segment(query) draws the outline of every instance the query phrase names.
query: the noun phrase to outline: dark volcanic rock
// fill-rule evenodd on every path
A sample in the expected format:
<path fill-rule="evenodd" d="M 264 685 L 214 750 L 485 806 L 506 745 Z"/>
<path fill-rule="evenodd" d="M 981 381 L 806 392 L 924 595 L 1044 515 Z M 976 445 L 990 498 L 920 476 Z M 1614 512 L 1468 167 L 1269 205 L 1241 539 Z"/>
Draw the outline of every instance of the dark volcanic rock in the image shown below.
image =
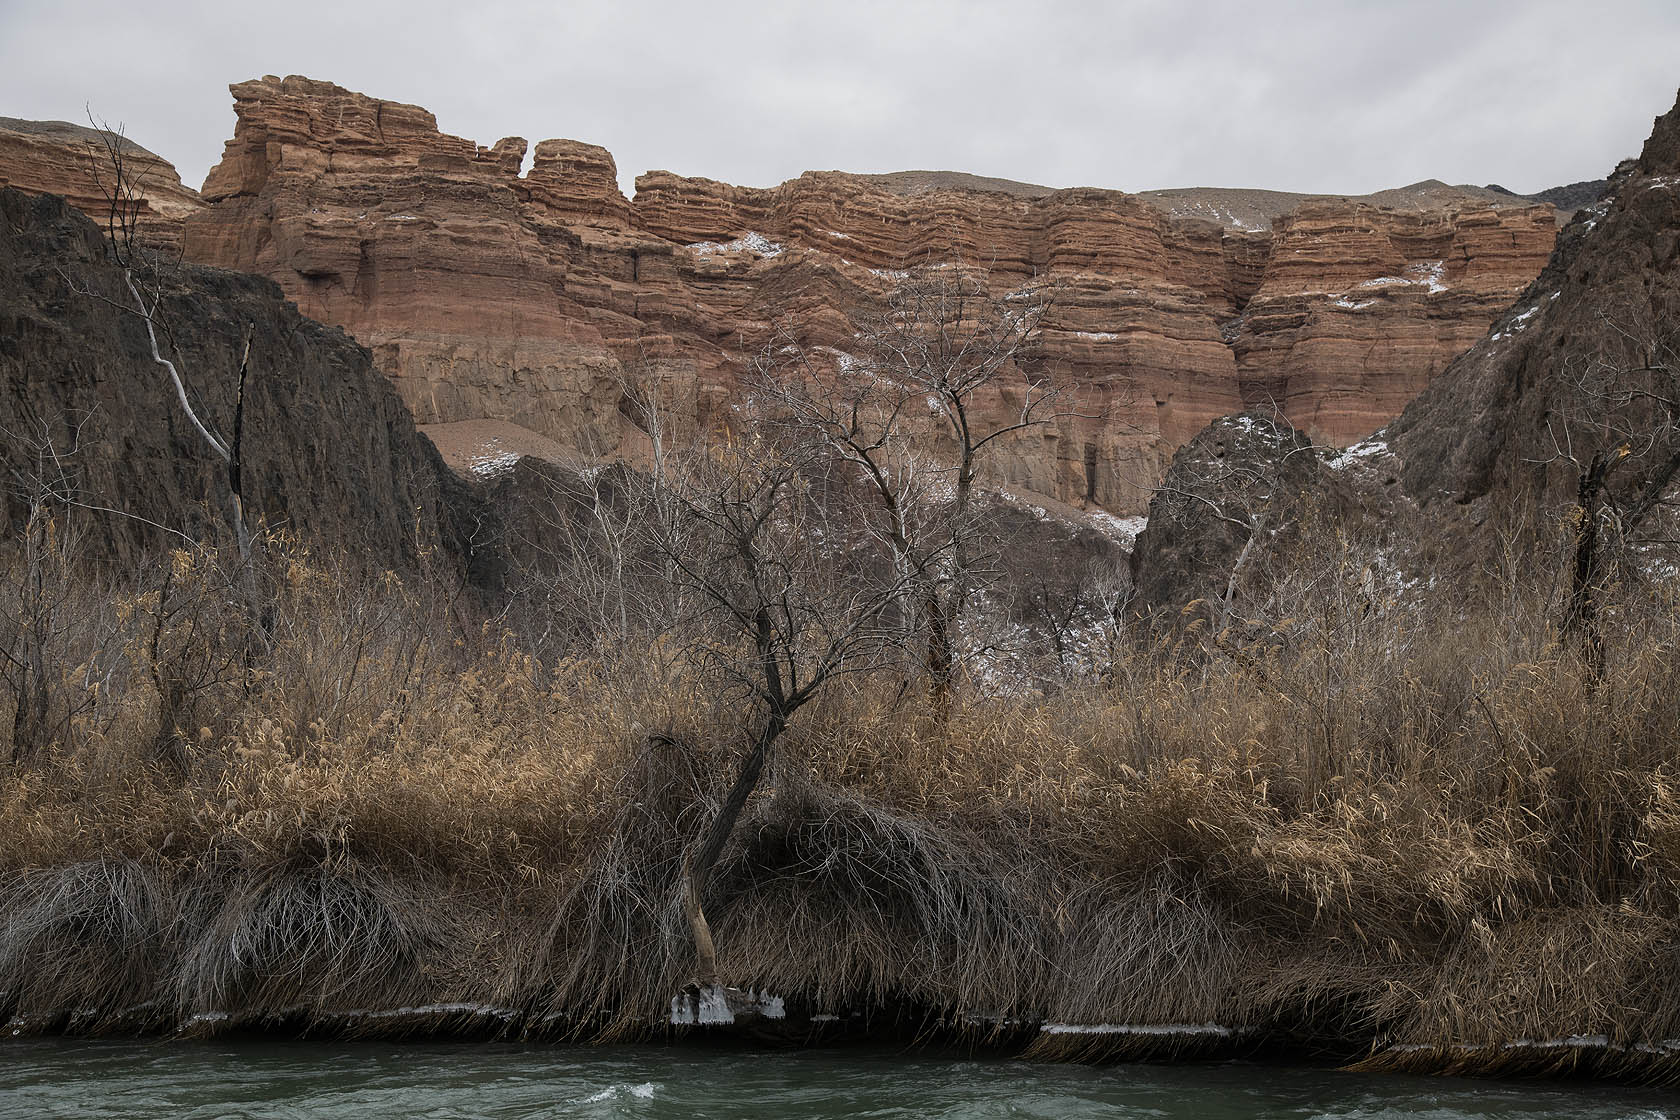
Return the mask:
<path fill-rule="evenodd" d="M 1587 431 L 1579 421 L 1604 402 L 1594 400 L 1585 375 L 1597 368 L 1635 369 L 1648 362 L 1650 348 L 1680 328 L 1680 153 L 1680 104 L 1657 122 L 1640 158 L 1619 168 L 1610 196 L 1580 212 L 1563 231 L 1546 269 L 1479 343 L 1451 364 L 1386 430 L 1404 461 L 1405 490 L 1424 505 L 1445 497 L 1462 503 L 1499 490 L 1561 497 L 1575 486 L 1575 475 L 1559 459 L 1553 435 L 1565 421 L 1575 422 L 1577 440 Z M 1572 450 L 1584 461 L 1597 447 L 1577 441 Z"/>
<path fill-rule="evenodd" d="M 1611 188 L 1612 179 L 1606 178 L 1582 181 L 1546 189 L 1532 194 L 1520 194 L 1497 184 L 1490 184 L 1484 189 L 1513 197 L 1549 204 L 1559 211 L 1561 221 L 1577 210 L 1600 201 Z"/>
<path fill-rule="evenodd" d="M 1606 194 L 1610 187 L 1610 179 L 1598 179 L 1578 182 L 1552 188 L 1525 197 L 1550 204 L 1559 210 L 1573 211 L 1597 202 Z"/>
<path fill-rule="evenodd" d="M 1613 484 L 1622 505 L 1648 487 L 1675 489 L 1663 468 L 1680 446 L 1669 406 L 1680 371 L 1680 110 L 1680 104 L 1658 120 L 1641 156 L 1618 167 L 1605 198 L 1581 211 L 1562 231 L 1547 267 L 1482 339 L 1438 376 L 1388 427 L 1336 458 L 1300 454 L 1298 434 L 1262 430 L 1259 440 L 1232 427 L 1262 419 L 1218 421 L 1177 454 L 1132 558 L 1140 613 L 1150 615 L 1223 594 L 1250 534 L 1243 522 L 1258 507 L 1278 532 L 1260 537 L 1242 577 L 1262 593 L 1266 570 L 1289 571 L 1286 537 L 1310 508 L 1331 512 L 1337 533 L 1373 544 L 1369 564 L 1396 587 L 1423 579 L 1464 587 L 1478 579 L 1503 531 L 1543 548 L 1560 510 L 1575 504 L 1583 472 L 1596 452 L 1623 449 Z M 1254 495 L 1274 476 L 1276 497 L 1257 502 Z"/>
<path fill-rule="evenodd" d="M 225 467 L 186 420 L 166 372 L 151 357 L 145 326 L 95 224 L 60 198 L 0 189 L 0 462 L 6 474 L 5 514 L 13 526 L 24 516 L 32 477 L 40 473 L 39 449 L 50 441 L 79 506 L 94 555 L 121 563 L 174 540 L 169 530 L 202 540 L 223 525 L 229 496 Z M 158 265 L 145 269 L 161 295 L 159 318 L 169 329 L 163 348 L 179 364 L 199 413 L 213 429 L 231 435 L 241 340 L 248 327 L 252 340 L 244 426 L 247 502 L 255 517 L 315 545 L 346 546 L 371 565 L 411 572 L 426 551 L 458 562 L 466 556 L 463 491 L 364 350 L 340 330 L 306 319 L 267 279 L 205 267 Z"/>
<path fill-rule="evenodd" d="M 1163 483 L 1151 502 L 1147 526 L 1138 538 L 1131 559 L 1136 611 L 1145 617 L 1178 608 L 1195 600 L 1219 600 L 1225 598 L 1233 570 L 1241 562 L 1252 538 L 1256 549 L 1276 549 L 1280 536 L 1296 530 L 1309 503 L 1324 498 L 1334 485 L 1322 455 L 1305 434 L 1267 413 L 1247 413 L 1216 420 L 1174 455 Z"/>

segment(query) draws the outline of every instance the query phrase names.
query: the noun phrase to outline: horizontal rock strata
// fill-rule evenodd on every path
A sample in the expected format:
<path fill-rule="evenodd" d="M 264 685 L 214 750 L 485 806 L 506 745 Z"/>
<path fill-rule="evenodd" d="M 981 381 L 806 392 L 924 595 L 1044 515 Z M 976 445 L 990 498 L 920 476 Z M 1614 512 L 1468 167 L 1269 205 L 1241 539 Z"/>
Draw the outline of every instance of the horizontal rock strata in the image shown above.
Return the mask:
<path fill-rule="evenodd" d="M 12 187 L 27 193 L 57 193 L 104 226 L 111 215 L 118 184 L 116 164 L 121 158 L 126 208 L 133 221 L 135 237 L 142 246 L 167 250 L 178 250 L 182 223 L 203 205 L 197 193 L 182 184 L 173 165 L 118 133 L 58 121 L 42 122 L 0 117 L 0 188 Z"/>
<path fill-rule="evenodd" d="M 785 327 L 804 347 L 843 356 L 907 270 L 948 259 L 987 269 L 998 292 L 1049 282 L 1055 302 L 1043 325 L 1043 359 L 1073 390 L 1067 417 L 996 457 L 997 481 L 1084 507 L 1140 512 L 1172 452 L 1213 418 L 1251 407 L 1276 407 L 1316 440 L 1347 444 L 1383 424 L 1482 332 L 1542 267 L 1553 240 L 1551 207 L 1485 191 L 1421 184 L 1371 201 L 1304 199 L 1267 192 L 1157 192 L 1152 198 L 1089 188 L 1059 190 L 931 171 L 878 176 L 813 171 L 774 188 L 754 189 L 656 171 L 639 176 L 634 199 L 624 198 L 608 151 L 571 140 L 541 141 L 524 171 L 527 141 L 509 137 L 487 147 L 440 132 L 431 113 L 304 78 L 267 78 L 233 85 L 238 125 L 180 233 L 187 258 L 270 276 L 306 315 L 343 327 L 371 349 L 421 424 L 510 422 L 585 457 L 628 455 L 642 437 L 621 407 L 625 377 L 654 381 L 676 414 L 695 425 L 715 424 L 736 402 L 751 358 Z"/>

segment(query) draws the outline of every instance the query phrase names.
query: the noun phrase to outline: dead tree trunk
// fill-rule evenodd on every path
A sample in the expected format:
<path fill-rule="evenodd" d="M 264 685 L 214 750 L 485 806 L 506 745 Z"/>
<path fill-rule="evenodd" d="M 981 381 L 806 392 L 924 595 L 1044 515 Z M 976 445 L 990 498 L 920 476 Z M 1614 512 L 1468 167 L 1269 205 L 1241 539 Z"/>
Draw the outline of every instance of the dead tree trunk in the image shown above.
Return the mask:
<path fill-rule="evenodd" d="M 1598 623 L 1598 598 L 1603 582 L 1603 562 L 1600 535 L 1601 515 L 1605 507 L 1605 488 L 1608 477 L 1624 456 L 1621 451 L 1600 452 L 1594 455 L 1579 478 L 1570 591 L 1565 607 L 1562 631 L 1580 641 L 1583 656 L 1595 677 L 1603 676 L 1604 650 Z"/>
<path fill-rule="evenodd" d="M 948 718 L 952 704 L 956 672 L 956 654 L 951 632 L 953 622 L 947 606 L 929 580 L 922 598 L 923 625 L 926 629 L 925 668 L 929 676 L 929 690 L 936 718 L 943 722 Z"/>
<path fill-rule="evenodd" d="M 769 609 L 761 604 L 755 612 L 755 644 L 762 674 L 767 711 L 765 724 L 742 763 L 719 811 L 684 871 L 684 904 L 696 947 L 696 983 L 701 986 L 715 985 L 718 977 L 715 944 L 702 903 L 712 872 L 753 792 L 757 789 L 774 744 L 786 728 L 789 717 L 801 701 L 797 696 L 789 700 L 784 684 L 782 665 L 777 653 L 775 630 Z M 750 547 L 743 541 L 743 553 L 751 559 Z"/>
<path fill-rule="evenodd" d="M 717 862 L 751 796 L 758 786 L 775 742 L 786 728 L 786 717 L 773 711 L 751 750 L 743 760 L 724 802 L 708 829 L 700 846 L 688 862 L 684 874 L 684 905 L 696 948 L 695 984 L 704 987 L 719 983 L 715 944 L 703 905 L 704 895 Z"/>

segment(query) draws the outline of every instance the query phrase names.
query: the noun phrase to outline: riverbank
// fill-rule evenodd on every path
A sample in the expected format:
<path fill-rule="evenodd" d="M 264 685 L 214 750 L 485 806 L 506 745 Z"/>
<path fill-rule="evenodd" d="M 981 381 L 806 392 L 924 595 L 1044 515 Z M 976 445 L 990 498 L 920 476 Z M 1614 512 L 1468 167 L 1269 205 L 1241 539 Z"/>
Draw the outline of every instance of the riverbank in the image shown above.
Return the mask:
<path fill-rule="evenodd" d="M 1680 1071 L 1680 805 L 1674 728 L 1680 727 L 1680 616 L 1669 603 L 1622 615 L 1602 679 L 1556 641 L 1541 612 L 1485 599 L 1439 620 L 1324 613 L 1265 648 L 1218 641 L 1161 649 L 1116 644 L 1053 687 L 1003 696 L 967 689 L 948 710 L 864 673 L 848 677 L 791 726 L 719 865 L 706 901 L 725 983 L 775 996 L 806 1017 L 896 1016 L 907 1033 L 1007 1043 L 1030 1057 L 1094 1060 L 1271 1051 L 1410 1072 L 1567 1073 L 1661 1081 Z M 259 663 L 236 640 L 239 602 L 195 594 L 196 560 L 183 554 L 166 595 L 90 584 L 65 591 L 86 625 L 55 656 L 65 716 L 59 738 L 8 765 L 0 797 L 0 1008 L 16 1033 L 212 1035 L 254 1027 L 308 1035 L 608 1041 L 663 1035 L 695 965 L 680 887 L 682 865 L 727 790 L 751 714 L 688 647 L 668 640 L 544 661 L 499 628 L 451 626 L 448 605 L 390 581 L 359 584 L 299 557 L 276 589 L 273 634 Z"/>

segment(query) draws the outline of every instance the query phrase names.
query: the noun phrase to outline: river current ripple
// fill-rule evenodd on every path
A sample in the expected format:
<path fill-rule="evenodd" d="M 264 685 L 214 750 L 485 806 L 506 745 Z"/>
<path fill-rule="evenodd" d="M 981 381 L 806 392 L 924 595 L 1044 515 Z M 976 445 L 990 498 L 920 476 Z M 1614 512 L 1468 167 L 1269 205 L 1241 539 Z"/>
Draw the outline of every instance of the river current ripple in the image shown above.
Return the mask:
<path fill-rule="evenodd" d="M 1680 1093 L 1575 1083 L 1496 1082 L 1359 1075 L 1330 1070 L 1239 1063 L 1079 1066 L 929 1056 L 882 1050 L 739 1051 L 647 1046 L 589 1049 L 509 1045 L 143 1041 L 101 1042 L 37 1039 L 0 1044 L 0 1117 L 176 1118 L 252 1120 L 418 1118 L 752 1118 L 1092 1118 L 1371 1120 L 1432 1120 L 1576 1118 L 1580 1120 L 1680 1120 Z"/>

